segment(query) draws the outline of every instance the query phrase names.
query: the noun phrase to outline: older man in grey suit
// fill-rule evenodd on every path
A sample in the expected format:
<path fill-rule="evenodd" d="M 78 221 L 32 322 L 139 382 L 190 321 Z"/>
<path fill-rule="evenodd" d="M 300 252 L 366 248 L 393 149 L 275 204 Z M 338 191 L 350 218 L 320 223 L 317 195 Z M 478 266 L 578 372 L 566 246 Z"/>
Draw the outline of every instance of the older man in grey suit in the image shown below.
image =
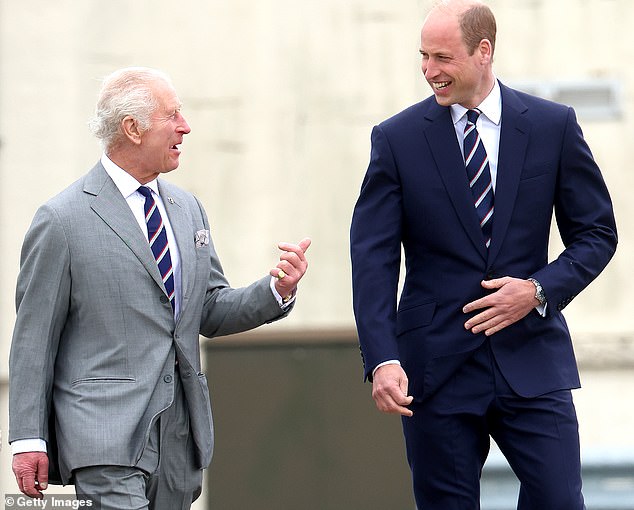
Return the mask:
<path fill-rule="evenodd" d="M 206 378 L 201 369 L 198 335 L 213 337 L 243 331 L 284 317 L 293 305 L 297 284 L 308 267 L 304 253 L 311 241 L 307 238 L 298 244 L 280 243 L 281 259 L 271 273 L 245 288 L 232 289 L 226 280 L 209 235 L 209 224 L 202 206 L 194 196 L 157 177 L 178 168 L 180 145 L 190 129 L 181 112 L 181 104 L 167 75 L 148 68 L 129 68 L 117 71 L 104 80 L 92 129 L 102 142 L 104 153 L 92 171 L 38 209 L 24 242 L 17 286 L 17 314 L 10 359 L 10 439 L 14 454 L 13 469 L 20 488 L 28 496 L 41 497 L 49 482 L 74 483 L 78 495 L 95 496 L 103 509 L 187 509 L 201 492 L 202 470 L 210 463 L 213 446 L 213 426 Z"/>

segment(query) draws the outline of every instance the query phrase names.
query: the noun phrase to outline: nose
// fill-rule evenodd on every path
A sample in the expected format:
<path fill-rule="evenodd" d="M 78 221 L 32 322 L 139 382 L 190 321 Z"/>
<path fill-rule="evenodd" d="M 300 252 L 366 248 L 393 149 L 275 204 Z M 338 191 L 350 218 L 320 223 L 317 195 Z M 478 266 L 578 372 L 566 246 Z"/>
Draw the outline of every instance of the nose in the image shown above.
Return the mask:
<path fill-rule="evenodd" d="M 437 75 L 438 71 L 438 70 L 434 63 L 432 59 L 428 59 L 423 61 L 422 67 L 422 71 L 425 77 L 425 78 L 430 79 Z"/>
<path fill-rule="evenodd" d="M 180 117 L 180 120 L 178 128 L 179 132 L 184 133 L 182 134 L 187 134 L 191 132 L 191 129 L 183 115 L 179 113 Z"/>

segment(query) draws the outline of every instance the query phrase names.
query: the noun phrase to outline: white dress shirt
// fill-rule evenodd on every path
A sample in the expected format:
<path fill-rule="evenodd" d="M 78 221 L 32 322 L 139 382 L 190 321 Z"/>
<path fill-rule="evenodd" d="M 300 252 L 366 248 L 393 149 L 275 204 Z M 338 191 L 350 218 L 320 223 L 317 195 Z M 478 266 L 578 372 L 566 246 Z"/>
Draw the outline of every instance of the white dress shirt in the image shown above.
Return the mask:
<path fill-rule="evenodd" d="M 479 133 L 488 157 L 493 188 L 494 192 L 496 188 L 499 145 L 501 124 L 502 104 L 500 88 L 496 79 L 494 86 L 490 93 L 481 103 L 477 108 L 481 113 L 476 123 L 476 127 Z M 450 105 L 450 109 L 458 142 L 462 152 L 464 141 L 464 131 L 467 121 L 467 108 L 458 104 Z"/>

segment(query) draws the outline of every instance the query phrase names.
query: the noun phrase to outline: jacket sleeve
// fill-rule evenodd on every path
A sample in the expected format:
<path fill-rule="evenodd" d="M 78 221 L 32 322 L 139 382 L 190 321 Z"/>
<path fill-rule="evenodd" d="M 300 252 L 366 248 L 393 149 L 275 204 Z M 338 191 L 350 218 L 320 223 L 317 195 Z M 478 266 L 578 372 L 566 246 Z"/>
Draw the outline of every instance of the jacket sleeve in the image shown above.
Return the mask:
<path fill-rule="evenodd" d="M 231 288 L 226 278 L 212 241 L 210 238 L 210 270 L 208 278 L 207 289 L 202 310 L 200 333 L 207 337 L 213 337 L 227 335 L 245 331 L 255 328 L 263 324 L 278 320 L 286 316 L 293 308 L 292 304 L 282 309 L 270 289 L 270 276 L 265 276 L 248 286 L 240 288 Z M 209 229 L 208 219 L 202 205 L 198 203 L 205 227 Z"/>
<path fill-rule="evenodd" d="M 598 276 L 613 256 L 617 245 L 617 231 L 611 199 L 602 175 L 585 140 L 572 108 L 569 108 L 563 141 L 554 207 L 557 224 L 565 249 L 557 258 L 532 276 L 542 283 L 549 306 L 561 311 L 577 295 Z"/>
<path fill-rule="evenodd" d="M 49 441 L 49 415 L 51 408 L 54 368 L 59 342 L 69 309 L 70 283 L 70 252 L 62 224 L 54 209 L 43 205 L 37 212 L 25 238 L 21 254 L 20 270 L 17 281 L 16 300 L 17 317 L 14 329 L 9 363 L 10 375 L 9 404 L 10 426 L 9 441 L 30 438 L 39 438 Z"/>
<path fill-rule="evenodd" d="M 371 379 L 372 370 L 383 361 L 399 359 L 396 337 L 396 314 L 397 292 L 401 259 L 402 201 L 401 185 L 389 142 L 380 126 L 375 126 L 371 136 L 372 143 L 370 161 L 353 214 L 350 235 L 352 270 L 353 305 L 366 379 Z"/>

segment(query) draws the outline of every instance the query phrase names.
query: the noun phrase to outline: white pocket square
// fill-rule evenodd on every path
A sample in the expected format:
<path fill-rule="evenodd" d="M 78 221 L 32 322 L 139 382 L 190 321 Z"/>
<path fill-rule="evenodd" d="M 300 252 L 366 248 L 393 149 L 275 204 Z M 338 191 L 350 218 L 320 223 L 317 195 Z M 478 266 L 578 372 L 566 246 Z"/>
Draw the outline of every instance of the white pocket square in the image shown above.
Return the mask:
<path fill-rule="evenodd" d="M 198 230 L 195 234 L 195 244 L 197 248 L 198 248 L 209 245 L 210 239 L 210 235 L 209 230 L 203 229 L 202 230 Z"/>

